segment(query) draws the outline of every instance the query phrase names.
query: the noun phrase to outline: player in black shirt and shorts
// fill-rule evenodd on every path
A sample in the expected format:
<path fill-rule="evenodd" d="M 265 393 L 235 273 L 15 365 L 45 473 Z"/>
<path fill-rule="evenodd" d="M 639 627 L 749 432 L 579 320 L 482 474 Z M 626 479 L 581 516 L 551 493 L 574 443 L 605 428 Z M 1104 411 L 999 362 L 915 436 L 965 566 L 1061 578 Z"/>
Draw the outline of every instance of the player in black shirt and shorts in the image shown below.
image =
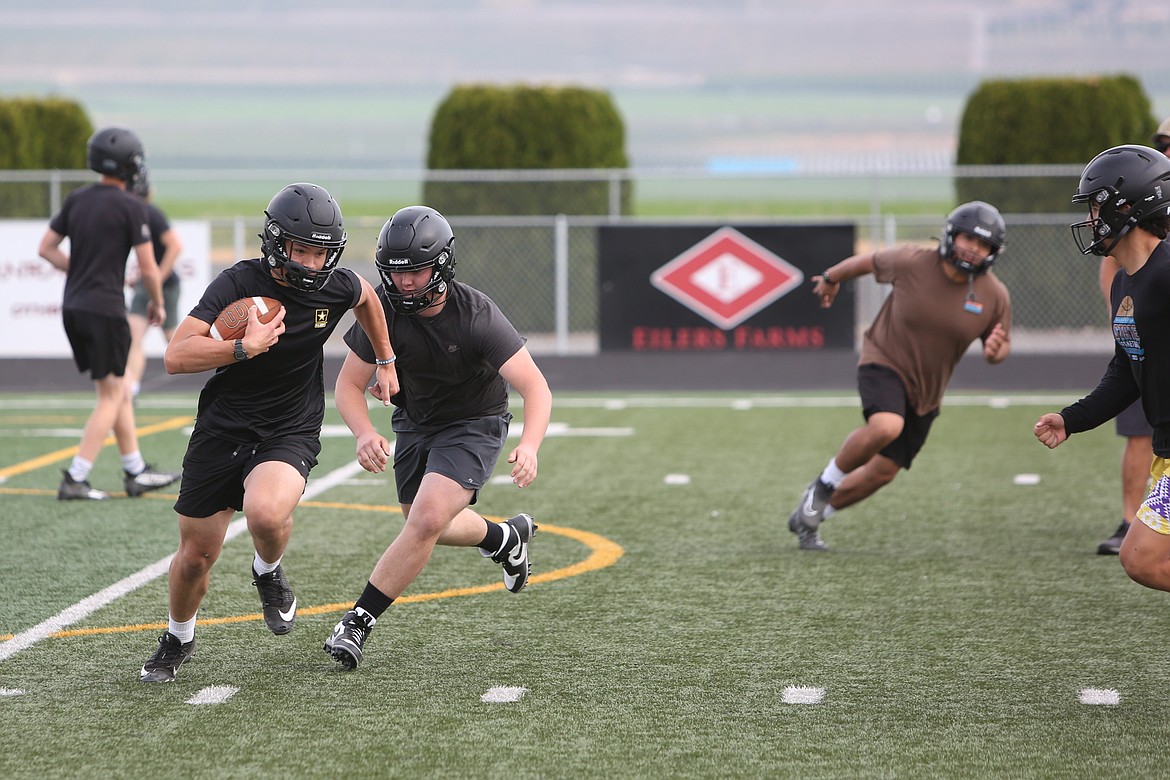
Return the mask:
<path fill-rule="evenodd" d="M 1084 169 L 1073 201 L 1088 207 L 1088 218 L 1071 226 L 1080 252 L 1114 259 L 1120 268 L 1111 282 L 1109 297 L 1115 352 L 1095 390 L 1057 413 L 1043 414 L 1032 429 L 1040 443 L 1055 449 L 1075 433 L 1091 430 L 1121 413 L 1137 400 L 1152 430 L 1151 486 L 1123 537 L 1119 550 L 1120 563 L 1131 580 L 1151 589 L 1170 591 L 1170 242 L 1170 159 L 1153 148 L 1124 144 L 1099 153 Z"/>
<path fill-rule="evenodd" d="M 174 682 L 178 667 L 193 654 L 196 614 L 235 511 L 244 511 L 255 548 L 251 574 L 260 594 L 265 624 L 277 636 L 290 632 L 296 616 L 296 599 L 281 564 L 292 529 L 292 517 L 320 451 L 320 433 L 324 415 L 323 346 L 349 309 L 370 335 L 375 354 L 385 362 L 377 370 L 377 388 L 388 397 L 399 389 L 381 303 L 373 286 L 349 269 L 336 267 L 347 240 L 340 209 L 325 189 L 302 182 L 280 190 L 266 209 L 261 258 L 240 261 L 214 278 L 191 313 L 181 322 L 164 355 L 168 373 L 193 373 L 216 369 L 200 394 L 195 425 L 184 462 L 183 485 L 174 508 L 179 516 L 180 546 L 169 568 L 168 629 L 160 638 L 158 648 L 141 670 L 140 679 L 149 682 Z M 220 311 L 239 299 L 259 295 L 281 301 L 281 310 L 269 323 L 261 323 L 253 306 L 245 334 L 233 342 L 214 339 L 210 330 Z"/>
<path fill-rule="evenodd" d="M 448 221 L 433 208 L 413 206 L 399 210 L 381 229 L 374 260 L 383 282 L 378 288 L 401 371 L 402 391 L 392 397 L 393 465 L 398 499 L 406 521 L 402 530 L 377 563 L 362 594 L 325 641 L 324 650 L 350 670 L 360 664 L 365 640 L 376 621 L 422 570 L 436 545 L 478 547 L 482 555 L 502 565 L 505 588 L 516 594 L 526 585 L 529 574 L 528 545 L 537 527 L 530 515 L 521 513 L 501 524 L 490 522 L 471 509 L 503 451 L 510 421 L 507 386 L 511 385 L 524 399 L 524 424 L 519 443 L 508 455 L 513 483 L 523 489 L 537 476 L 537 453 L 549 424 L 552 400 L 548 384 L 513 326 L 485 294 L 454 280 L 454 236 Z M 336 381 L 335 396 L 338 410 L 357 440 L 357 460 L 368 472 L 383 472 L 391 455 L 390 444 L 371 421 L 365 394 L 379 360 L 367 331 L 359 323 L 344 337 L 351 350 Z M 369 387 L 375 398 L 386 399 L 382 387 Z"/>
<path fill-rule="evenodd" d="M 133 405 L 125 375 L 131 340 L 124 295 L 126 266 L 129 253 L 134 250 L 149 301 L 145 310 L 149 321 L 161 324 L 166 314 L 145 202 L 129 192 L 144 173 L 144 148 L 137 135 L 126 128 L 108 127 L 96 131 L 87 142 L 88 167 L 102 175 L 99 182 L 71 192 L 51 222 L 39 245 L 39 255 L 67 274 L 61 315 L 78 370 L 91 373 L 98 401 L 85 426 L 77 453 L 58 486 L 58 500 L 103 500 L 108 494 L 89 485 L 89 475 L 107 436 L 113 431 L 121 457 L 124 489 L 131 498 L 172 484 L 181 475 L 157 470 L 146 463 L 139 449 Z M 70 239 L 70 252 L 67 256 L 60 247 L 66 237 Z"/>

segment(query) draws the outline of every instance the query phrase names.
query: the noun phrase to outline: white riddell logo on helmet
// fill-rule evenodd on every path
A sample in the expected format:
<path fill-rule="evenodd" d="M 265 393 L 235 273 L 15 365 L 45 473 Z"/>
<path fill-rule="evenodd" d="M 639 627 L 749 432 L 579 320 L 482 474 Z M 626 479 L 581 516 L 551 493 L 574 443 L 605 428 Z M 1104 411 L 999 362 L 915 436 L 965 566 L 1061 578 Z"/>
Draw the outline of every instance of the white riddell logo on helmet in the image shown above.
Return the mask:
<path fill-rule="evenodd" d="M 984 227 L 980 226 L 976 226 L 974 229 L 975 234 L 979 236 L 984 237 L 991 238 L 991 231 Z"/>
<path fill-rule="evenodd" d="M 331 237 L 330 235 L 325 233 L 313 232 L 310 236 L 315 239 L 329 240 Z"/>
<path fill-rule="evenodd" d="M 386 264 L 393 265 L 402 265 L 409 264 L 410 260 L 407 258 L 390 258 L 385 261 Z"/>

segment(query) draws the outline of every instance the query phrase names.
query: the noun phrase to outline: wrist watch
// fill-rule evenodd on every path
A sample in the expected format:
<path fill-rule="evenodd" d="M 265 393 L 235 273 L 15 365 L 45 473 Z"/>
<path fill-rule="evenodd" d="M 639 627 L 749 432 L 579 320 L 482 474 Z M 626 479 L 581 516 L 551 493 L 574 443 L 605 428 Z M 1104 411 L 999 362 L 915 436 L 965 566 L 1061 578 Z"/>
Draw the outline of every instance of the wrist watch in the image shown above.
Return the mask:
<path fill-rule="evenodd" d="M 238 361 L 244 361 L 248 359 L 248 356 L 243 347 L 242 339 L 236 339 L 234 342 L 234 358 Z"/>

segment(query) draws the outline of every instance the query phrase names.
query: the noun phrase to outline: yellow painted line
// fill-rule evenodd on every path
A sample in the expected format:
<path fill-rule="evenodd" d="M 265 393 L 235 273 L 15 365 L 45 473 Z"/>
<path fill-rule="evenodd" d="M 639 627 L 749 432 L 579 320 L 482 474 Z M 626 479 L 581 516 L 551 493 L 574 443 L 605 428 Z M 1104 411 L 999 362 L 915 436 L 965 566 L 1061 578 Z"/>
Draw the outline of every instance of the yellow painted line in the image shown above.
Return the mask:
<path fill-rule="evenodd" d="M 30 460 L 0 469 L 0 479 L 6 479 L 13 476 L 25 473 L 66 460 L 77 454 L 79 447 L 75 446 L 42 455 Z M 193 423 L 195 419 L 191 416 L 173 417 L 163 422 L 138 428 L 137 433 L 139 437 L 149 436 L 155 433 L 177 429 Z M 103 446 L 116 444 L 116 440 L 112 435 L 103 440 Z"/>
<path fill-rule="evenodd" d="M 623 556 L 624 550 L 620 545 L 600 535 L 578 529 L 557 526 L 543 522 L 538 524 L 540 532 L 563 536 L 582 543 L 591 550 L 590 555 L 583 561 L 552 571 L 530 577 L 529 583 L 546 583 L 580 575 L 611 566 Z M 418 603 L 440 599 L 476 595 L 504 589 L 502 580 L 491 584 L 450 589 L 432 593 L 405 595 L 395 600 L 396 604 Z M 60 638 L 136 632 L 150 630 L 167 630 L 168 624 L 164 622 L 142 624 L 65 630 L 53 633 L 51 637 Z M 400 512 L 400 508 L 386 505 L 373 505 L 330 502 L 304 501 L 303 506 L 335 508 L 357 511 Z M 299 615 L 316 615 L 332 613 L 343 613 L 352 607 L 352 602 L 337 602 L 299 609 Z M 264 619 L 261 613 L 198 620 L 199 625 L 214 625 L 258 621 Z M 33 492 L 52 494 L 51 491 L 19 491 L 0 488 L 0 493 Z M 0 635 L 0 641 L 11 640 L 14 634 Z M 162 498 L 166 496 L 146 494 Z"/>

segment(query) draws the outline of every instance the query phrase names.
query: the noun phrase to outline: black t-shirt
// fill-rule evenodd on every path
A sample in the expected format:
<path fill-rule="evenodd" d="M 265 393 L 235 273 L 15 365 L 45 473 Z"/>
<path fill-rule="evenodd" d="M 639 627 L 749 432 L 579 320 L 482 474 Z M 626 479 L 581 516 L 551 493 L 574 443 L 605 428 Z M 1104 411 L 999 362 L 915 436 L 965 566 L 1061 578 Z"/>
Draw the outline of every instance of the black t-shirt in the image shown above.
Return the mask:
<path fill-rule="evenodd" d="M 130 251 L 136 246 L 151 240 L 147 205 L 142 199 L 113 185 L 92 184 L 73 191 L 66 198 L 60 211 L 50 220 L 49 228 L 70 240 L 69 263 L 63 300 L 63 309 L 86 311 L 113 317 L 126 317 L 124 288 L 126 265 Z"/>
<path fill-rule="evenodd" d="M 1114 278 L 1110 294 L 1115 353 L 1098 386 L 1088 396 L 1061 411 L 1069 433 L 1089 430 L 1116 416 L 1140 396 L 1143 412 L 1153 428 L 1153 450 L 1160 457 L 1170 457 L 1170 245 L 1164 242 L 1158 246 L 1144 265 L 1132 276 L 1121 270 Z"/>
<path fill-rule="evenodd" d="M 170 229 L 170 224 L 164 212 L 154 204 L 148 202 L 148 217 L 156 263 L 161 264 L 166 248 L 162 238 L 165 233 Z M 179 283 L 179 277 L 173 268 L 170 274 L 162 281 L 163 287 L 170 287 Z"/>
<path fill-rule="evenodd" d="M 284 322 L 286 329 L 272 349 L 249 359 L 218 368 L 200 394 L 196 426 L 212 435 L 240 443 L 251 443 L 282 436 L 319 436 L 324 414 L 323 346 L 346 312 L 358 304 L 361 296 L 361 282 L 351 269 L 337 268 L 323 289 L 312 294 L 300 293 L 278 283 L 260 259 L 242 260 L 213 279 L 190 315 L 211 324 L 226 305 L 245 297 L 266 296 L 280 300 L 286 310 Z"/>
<path fill-rule="evenodd" d="M 402 430 L 404 425 L 432 429 L 460 420 L 504 414 L 508 407 L 506 384 L 498 369 L 523 347 L 525 342 L 491 299 L 481 292 L 462 283 L 451 281 L 445 306 L 437 316 L 398 315 L 381 295 L 381 285 L 377 288 L 386 316 L 392 346 L 396 355 L 401 391 L 390 400 L 404 413 L 407 421 L 395 414 L 395 430 Z M 345 334 L 345 342 L 356 355 L 368 363 L 374 363 L 375 354 L 367 336 L 358 322 Z"/>

